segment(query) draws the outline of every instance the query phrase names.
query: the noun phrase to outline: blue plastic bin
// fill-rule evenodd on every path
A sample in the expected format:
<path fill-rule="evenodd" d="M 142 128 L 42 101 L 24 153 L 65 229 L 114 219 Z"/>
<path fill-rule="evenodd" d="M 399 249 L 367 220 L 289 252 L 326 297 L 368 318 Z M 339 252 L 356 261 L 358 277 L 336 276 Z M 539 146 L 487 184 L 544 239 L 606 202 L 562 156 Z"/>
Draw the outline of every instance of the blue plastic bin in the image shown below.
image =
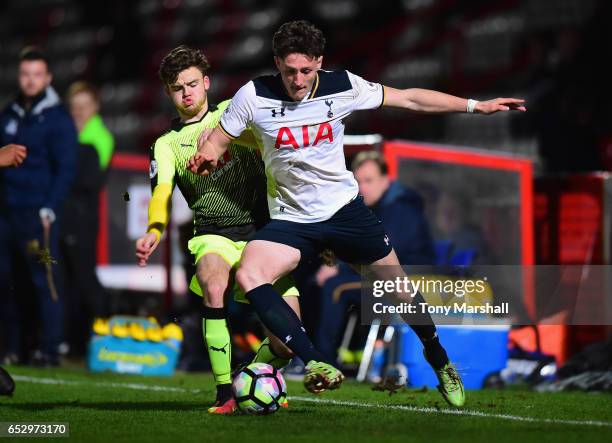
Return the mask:
<path fill-rule="evenodd" d="M 442 325 L 438 327 L 439 337 L 451 360 L 456 366 L 461 375 L 466 389 L 481 389 L 485 378 L 490 374 L 506 367 L 508 352 L 507 346 L 509 326 L 464 326 L 452 326 Z M 438 381 L 429 364 L 425 361 L 422 351 L 422 345 L 414 332 L 408 326 L 402 326 L 401 333 L 402 341 L 400 347 L 400 361 L 408 368 L 408 383 L 415 388 L 423 386 L 434 387 L 438 385 Z"/>

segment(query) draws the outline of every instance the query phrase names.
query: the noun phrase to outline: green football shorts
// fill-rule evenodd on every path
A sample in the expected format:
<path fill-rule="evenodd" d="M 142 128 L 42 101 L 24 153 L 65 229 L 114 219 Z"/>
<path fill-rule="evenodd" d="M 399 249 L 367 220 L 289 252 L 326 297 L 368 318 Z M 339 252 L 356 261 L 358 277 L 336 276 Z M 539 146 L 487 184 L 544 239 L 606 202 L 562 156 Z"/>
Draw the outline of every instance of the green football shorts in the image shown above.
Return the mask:
<path fill-rule="evenodd" d="M 234 271 L 237 268 L 243 251 L 247 243 L 246 241 L 233 241 L 223 236 L 211 234 L 206 234 L 192 238 L 188 243 L 188 247 L 190 251 L 195 257 L 195 263 L 197 264 L 201 258 L 208 254 L 214 253 L 222 257 Z M 300 296 L 291 276 L 288 275 L 279 280 L 274 284 L 274 288 L 284 297 L 293 296 Z M 234 284 L 233 292 L 235 301 L 243 303 L 249 303 L 243 291 L 238 284 Z M 203 296 L 203 291 L 195 274 L 191 280 L 189 287 L 192 291 L 200 296 Z"/>

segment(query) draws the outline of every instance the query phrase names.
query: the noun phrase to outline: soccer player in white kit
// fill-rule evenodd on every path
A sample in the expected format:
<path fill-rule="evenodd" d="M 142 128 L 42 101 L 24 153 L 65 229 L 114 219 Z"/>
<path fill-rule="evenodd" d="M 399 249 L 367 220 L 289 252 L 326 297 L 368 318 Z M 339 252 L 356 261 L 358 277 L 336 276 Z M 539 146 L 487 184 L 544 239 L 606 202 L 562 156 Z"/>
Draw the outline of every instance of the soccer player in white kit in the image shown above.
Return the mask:
<path fill-rule="evenodd" d="M 344 378 L 340 371 L 324 361 L 309 339 L 298 317 L 274 290 L 271 284 L 297 267 L 298 263 L 326 249 L 331 249 L 338 258 L 355 266 L 370 265 L 375 273 L 391 266 L 398 270 L 399 262 L 380 221 L 362 202 L 353 174 L 347 170 L 343 151 L 344 119 L 353 111 L 389 106 L 425 113 L 468 112 L 486 114 L 514 110 L 525 111 L 524 99 L 500 98 L 479 102 L 425 89 L 400 90 L 367 81 L 347 71 L 325 71 L 321 69 L 325 40 L 321 31 L 306 21 L 284 23 L 273 37 L 274 60 L 279 73 L 272 76 L 261 76 L 247 83 L 236 93 L 217 127 L 186 165 L 192 172 L 205 175 L 213 171 L 230 142 L 249 126 L 262 146 L 268 184 L 268 199 L 271 221 L 246 245 L 236 277 L 264 325 L 306 363 L 305 387 L 313 393 L 338 388 Z M 455 406 L 462 406 L 465 401 L 463 383 L 440 343 L 431 317 L 426 313 L 420 318 L 404 317 L 424 345 L 424 354 L 440 381 L 439 389 L 446 401 Z M 412 300 L 416 303 L 425 302 L 418 293 Z"/>

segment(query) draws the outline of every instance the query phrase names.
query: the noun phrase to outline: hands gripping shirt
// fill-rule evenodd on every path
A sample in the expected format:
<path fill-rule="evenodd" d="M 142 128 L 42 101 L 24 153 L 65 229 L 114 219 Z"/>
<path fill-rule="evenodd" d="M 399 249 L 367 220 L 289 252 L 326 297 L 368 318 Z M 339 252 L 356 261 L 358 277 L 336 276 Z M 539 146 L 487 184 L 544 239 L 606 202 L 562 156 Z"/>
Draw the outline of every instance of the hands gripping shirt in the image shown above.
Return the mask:
<path fill-rule="evenodd" d="M 369 82 L 347 71 L 327 71 L 319 70 L 312 90 L 309 95 L 300 102 L 292 101 L 285 92 L 280 75 L 259 77 L 244 85 L 235 95 L 221 118 L 220 127 L 233 139 L 250 126 L 263 149 L 263 158 L 266 168 L 268 203 L 271 218 L 306 223 L 324 221 L 357 196 L 358 186 L 351 172 L 346 169 L 343 147 L 344 125 L 343 120 L 355 110 L 379 108 L 384 102 L 384 91 L 382 85 Z"/>

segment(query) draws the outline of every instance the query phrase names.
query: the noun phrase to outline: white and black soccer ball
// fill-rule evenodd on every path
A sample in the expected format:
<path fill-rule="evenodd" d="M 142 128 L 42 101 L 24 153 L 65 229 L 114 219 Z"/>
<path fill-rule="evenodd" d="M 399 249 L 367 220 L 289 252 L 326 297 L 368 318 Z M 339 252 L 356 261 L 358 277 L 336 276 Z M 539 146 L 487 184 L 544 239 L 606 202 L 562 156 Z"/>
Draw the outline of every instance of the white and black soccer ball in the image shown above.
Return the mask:
<path fill-rule="evenodd" d="M 287 393 L 286 383 L 281 373 L 271 365 L 263 363 L 253 363 L 241 369 L 235 376 L 232 385 L 235 399 L 240 410 L 249 414 L 263 415 L 270 414 L 277 411 L 282 403 L 286 401 Z"/>

